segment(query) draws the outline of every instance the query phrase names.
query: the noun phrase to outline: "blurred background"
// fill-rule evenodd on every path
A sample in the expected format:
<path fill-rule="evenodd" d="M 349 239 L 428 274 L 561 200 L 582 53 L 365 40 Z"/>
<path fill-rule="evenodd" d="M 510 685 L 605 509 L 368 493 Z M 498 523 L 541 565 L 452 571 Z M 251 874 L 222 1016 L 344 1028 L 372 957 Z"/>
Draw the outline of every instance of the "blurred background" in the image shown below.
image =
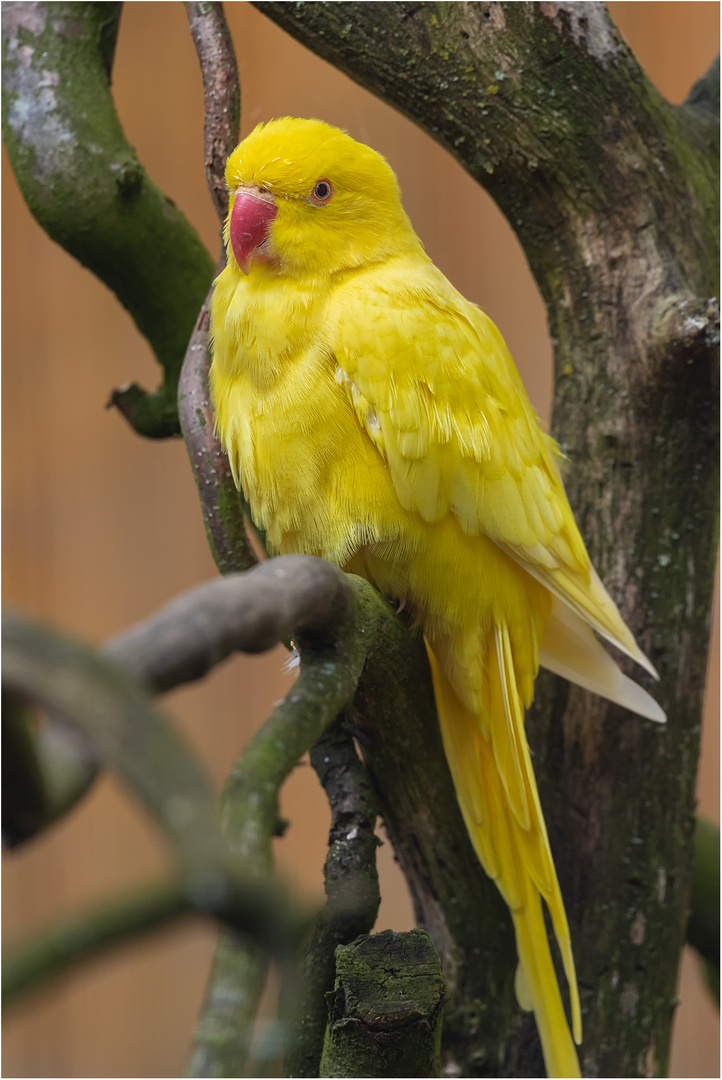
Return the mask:
<path fill-rule="evenodd" d="M 179 592 L 215 575 L 183 442 L 148 442 L 134 435 L 118 413 L 103 408 L 112 388 L 133 379 L 152 389 L 160 380 L 150 350 L 111 293 L 46 237 L 29 215 L 3 155 L 3 329 L 4 601 L 89 642 L 98 643 L 150 613 Z M 399 177 L 407 210 L 431 257 L 463 293 L 486 309 L 504 333 L 538 414 L 548 418 L 551 392 L 550 346 L 542 303 L 514 235 L 489 198 L 446 153 L 405 119 L 299 45 L 245 2 L 225 5 L 237 51 L 242 83 L 242 134 L 273 115 L 315 116 L 338 125 L 385 154 Z M 216 938 L 213 926 L 191 921 L 94 963 L 15 1008 L 5 1019 L 2 1073 L 7 1077 L 182 1076 Z M 215 258 L 219 232 L 204 180 L 202 153 L 203 108 L 200 76 L 182 5 L 146 2 L 125 4 L 114 71 L 114 89 L 121 122 L 151 177 L 187 213 Z M 75 812 L 41 838 L 3 860 L 4 932 L 7 940 L 161 874 L 165 857 L 160 840 L 119 786 L 106 776 Z M 235 658 L 200 685 L 171 694 L 163 702 L 220 786 L 235 758 L 288 686 L 282 649 L 259 658 Z M 652 80 L 669 100 L 679 103 L 719 50 L 719 4 L 609 3 L 610 12 Z M 320 902 L 329 814 L 314 772 L 301 763 L 284 789 L 282 811 L 292 824 L 276 851 L 281 871 L 305 897 Z M 719 1076 L 719 1016 L 702 986 L 695 957 L 687 954 L 682 965 L 670 1076 Z M 719 678 L 717 665 L 709 674 L 699 785 L 699 808 L 719 822 Z M 413 921 L 405 885 L 387 843 L 380 851 L 383 902 L 377 928 L 408 929 Z M 718 629 L 710 653 L 719 656 Z"/>

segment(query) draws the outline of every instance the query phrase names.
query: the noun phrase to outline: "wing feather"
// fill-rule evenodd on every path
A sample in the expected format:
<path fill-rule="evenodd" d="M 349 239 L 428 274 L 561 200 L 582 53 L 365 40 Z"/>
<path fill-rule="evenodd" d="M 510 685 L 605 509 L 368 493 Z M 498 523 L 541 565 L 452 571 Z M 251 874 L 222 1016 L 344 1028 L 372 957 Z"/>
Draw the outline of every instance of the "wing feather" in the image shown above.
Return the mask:
<path fill-rule="evenodd" d="M 641 651 L 591 565 L 568 502 L 557 466 L 559 452 L 553 441 L 541 431 L 506 346 L 490 319 L 456 292 L 434 265 L 419 256 L 418 263 L 395 270 L 392 263 L 369 279 L 362 277 L 339 290 L 335 315 L 337 378 L 349 393 L 360 421 L 385 458 L 402 507 L 432 524 L 453 513 L 467 535 L 484 534 L 588 624 L 656 676 L 654 668 Z"/>

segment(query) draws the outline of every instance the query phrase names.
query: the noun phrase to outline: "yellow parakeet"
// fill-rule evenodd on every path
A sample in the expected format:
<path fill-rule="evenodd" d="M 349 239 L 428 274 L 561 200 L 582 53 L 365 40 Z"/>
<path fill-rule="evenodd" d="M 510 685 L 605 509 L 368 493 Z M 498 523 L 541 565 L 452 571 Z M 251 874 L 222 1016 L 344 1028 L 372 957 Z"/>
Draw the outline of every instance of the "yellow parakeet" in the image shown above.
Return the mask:
<path fill-rule="evenodd" d="M 549 1076 L 581 1075 L 552 962 L 540 899 L 548 906 L 570 989 L 573 1040 L 581 1039 L 580 1007 L 569 933 L 525 736 L 524 722 L 539 664 L 648 718 L 663 721 L 664 713 L 645 691 L 622 674 L 591 631 L 608 639 L 654 675 L 589 561 L 559 477 L 556 445 L 541 431 L 504 342 L 490 318 L 460 295 L 427 257 L 404 211 L 395 174 L 380 154 L 321 121 L 286 118 L 260 125 L 233 151 L 225 170 L 232 203 L 225 231 L 229 263 L 218 279 L 212 305 L 213 362 L 210 377 L 218 431 L 259 526 L 276 552 L 315 554 L 369 579 L 384 595 L 404 600 L 423 629 L 431 665 L 444 746 L 464 819 L 478 857 L 511 909 L 519 958 L 517 996 L 534 1010 Z"/>

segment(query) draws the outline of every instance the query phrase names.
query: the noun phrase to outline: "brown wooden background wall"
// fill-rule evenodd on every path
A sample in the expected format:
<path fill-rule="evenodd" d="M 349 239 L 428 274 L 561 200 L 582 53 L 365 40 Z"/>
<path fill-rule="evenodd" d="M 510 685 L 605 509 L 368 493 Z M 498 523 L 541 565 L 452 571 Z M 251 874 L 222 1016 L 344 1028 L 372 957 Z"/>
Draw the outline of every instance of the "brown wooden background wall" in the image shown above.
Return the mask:
<path fill-rule="evenodd" d="M 103 408 L 111 388 L 133 378 L 152 388 L 159 380 L 148 348 L 107 289 L 46 238 L 30 217 L 3 158 L 4 600 L 95 643 L 149 613 L 178 592 L 214 575 L 184 448 L 179 441 L 154 444 L 135 437 L 118 415 Z M 431 256 L 464 293 L 488 310 L 506 336 L 539 414 L 549 415 L 550 351 L 543 308 L 516 239 L 490 200 L 440 148 L 407 121 L 290 39 L 245 2 L 226 5 L 242 71 L 244 135 L 260 120 L 281 115 L 319 116 L 384 152 L 399 175 L 407 209 Z M 199 1009 L 214 938 L 211 926 L 187 924 L 95 964 L 22 1005 L 6 1018 L 3 1076 L 182 1076 L 194 1017 Z M 215 256 L 218 234 L 202 171 L 202 103 L 200 79 L 181 4 L 137 2 L 125 5 L 115 69 L 115 92 L 122 123 L 152 177 L 186 212 Z M 5 935 L 14 937 L 82 905 L 159 874 L 164 858 L 160 842 L 116 783 L 107 777 L 63 824 L 3 863 Z M 175 693 L 164 702 L 220 784 L 238 752 L 284 690 L 283 654 L 276 652 L 261 658 L 233 660 L 201 686 Z M 610 10 L 653 80 L 668 98 L 679 102 L 719 49 L 719 4 L 711 3 L 611 3 Z M 283 792 L 283 811 L 293 824 L 277 848 L 281 869 L 305 895 L 319 899 L 328 814 L 311 769 L 300 766 Z M 718 1076 L 718 1015 L 702 991 L 694 960 L 686 959 L 681 980 L 672 1076 Z M 700 806 L 718 820 L 719 694 L 717 672 L 710 677 L 700 784 Z M 387 844 L 381 851 L 384 899 L 378 927 L 408 928 L 412 911 Z"/>

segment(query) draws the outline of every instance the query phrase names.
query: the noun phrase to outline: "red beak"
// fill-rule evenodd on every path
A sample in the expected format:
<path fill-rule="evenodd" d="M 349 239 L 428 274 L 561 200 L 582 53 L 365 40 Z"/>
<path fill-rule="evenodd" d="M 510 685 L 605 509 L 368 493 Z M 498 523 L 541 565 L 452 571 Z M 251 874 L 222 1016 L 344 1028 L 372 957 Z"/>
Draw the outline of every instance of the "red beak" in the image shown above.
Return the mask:
<path fill-rule="evenodd" d="M 230 241 L 237 262 L 244 274 L 248 275 L 254 252 L 268 237 L 270 226 L 277 214 L 277 206 L 268 198 L 243 189 L 236 193 L 230 220 Z"/>

